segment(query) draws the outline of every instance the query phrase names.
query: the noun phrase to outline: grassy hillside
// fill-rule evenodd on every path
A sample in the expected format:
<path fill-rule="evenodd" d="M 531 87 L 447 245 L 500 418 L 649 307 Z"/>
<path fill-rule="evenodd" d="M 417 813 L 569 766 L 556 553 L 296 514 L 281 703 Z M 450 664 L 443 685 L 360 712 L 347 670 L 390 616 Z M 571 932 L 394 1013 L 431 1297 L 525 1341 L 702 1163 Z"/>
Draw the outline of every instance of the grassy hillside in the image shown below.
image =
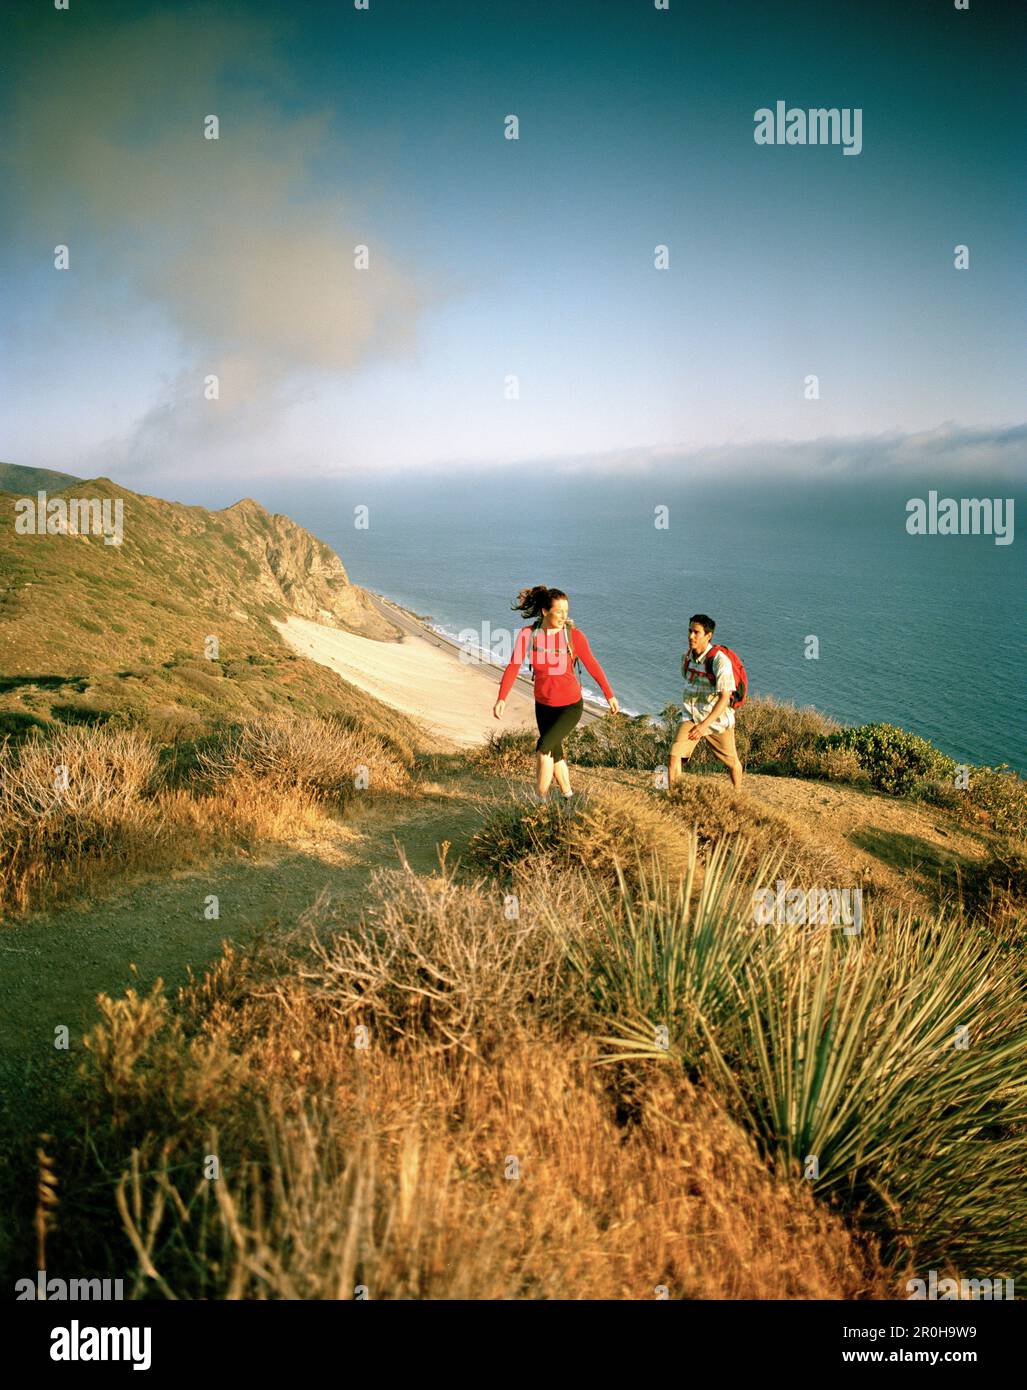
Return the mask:
<path fill-rule="evenodd" d="M 46 469 L 38 469 L 4 463 L 0 463 L 0 491 L 10 491 L 19 495 L 29 494 L 42 490 L 53 493 L 79 481 L 74 475 Z"/>
<path fill-rule="evenodd" d="M 17 736 L 38 723 L 140 723 L 163 738 L 201 732 L 213 723 L 285 707 L 306 715 L 334 713 L 371 722 L 376 729 L 411 741 L 417 737 L 409 721 L 348 686 L 331 671 L 288 652 L 269 620 L 293 613 L 387 642 L 399 635 L 348 577 L 335 552 L 284 516 L 272 515 L 251 499 L 217 512 L 138 495 L 102 478 L 51 490 L 51 496 L 121 500 L 125 539 L 116 546 L 95 535 L 15 533 L 15 493 L 0 493 L 0 732 Z"/>

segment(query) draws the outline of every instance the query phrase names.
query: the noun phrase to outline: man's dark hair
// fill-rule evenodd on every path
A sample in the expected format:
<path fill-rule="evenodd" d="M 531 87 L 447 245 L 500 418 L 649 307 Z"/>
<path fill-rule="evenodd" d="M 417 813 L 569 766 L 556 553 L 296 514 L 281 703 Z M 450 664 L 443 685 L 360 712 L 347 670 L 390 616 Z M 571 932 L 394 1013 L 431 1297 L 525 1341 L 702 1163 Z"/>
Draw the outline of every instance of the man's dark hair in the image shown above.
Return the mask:
<path fill-rule="evenodd" d="M 696 623 L 700 624 L 708 633 L 712 635 L 715 629 L 715 621 L 706 614 L 694 614 L 689 620 L 689 625 Z"/>

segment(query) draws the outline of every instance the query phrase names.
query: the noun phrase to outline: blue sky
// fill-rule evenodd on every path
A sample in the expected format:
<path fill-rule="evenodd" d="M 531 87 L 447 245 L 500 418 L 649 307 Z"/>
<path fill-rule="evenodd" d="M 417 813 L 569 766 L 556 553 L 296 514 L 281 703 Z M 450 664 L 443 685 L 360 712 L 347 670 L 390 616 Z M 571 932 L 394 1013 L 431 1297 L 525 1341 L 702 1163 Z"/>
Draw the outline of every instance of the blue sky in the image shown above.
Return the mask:
<path fill-rule="evenodd" d="M 0 382 L 0 458 L 187 496 L 211 480 L 322 476 L 359 470 L 448 471 L 519 463 L 680 456 L 727 447 L 746 459 L 765 440 L 779 458 L 784 442 L 963 432 L 991 466 L 989 442 L 1023 420 L 1022 117 L 1019 100 L 1024 28 L 1011 6 L 930 2 L 672 4 L 666 12 L 643 0 L 430 5 L 373 0 L 365 13 L 343 3 L 177 4 L 75 1 L 66 13 L 20 2 L 5 8 L 0 279 L 5 306 Z M 758 147 L 752 113 L 781 99 L 792 105 L 862 108 L 863 152 L 846 158 L 839 147 Z M 202 140 L 202 119 L 213 111 L 222 123 L 218 142 Z M 370 246 L 371 270 L 353 270 L 355 244 Z M 70 246 L 70 271 L 52 269 L 56 244 Z M 201 395 L 208 372 L 222 380 L 218 402 Z M 953 269 L 955 245 L 970 246 L 970 270 Z M 820 377 L 820 400 L 803 399 L 806 375 Z M 655 245 L 669 246 L 670 269 L 653 269 Z M 502 138 L 507 114 L 519 116 L 520 140 Z M 503 398 L 507 374 L 520 378 L 520 400 Z"/>

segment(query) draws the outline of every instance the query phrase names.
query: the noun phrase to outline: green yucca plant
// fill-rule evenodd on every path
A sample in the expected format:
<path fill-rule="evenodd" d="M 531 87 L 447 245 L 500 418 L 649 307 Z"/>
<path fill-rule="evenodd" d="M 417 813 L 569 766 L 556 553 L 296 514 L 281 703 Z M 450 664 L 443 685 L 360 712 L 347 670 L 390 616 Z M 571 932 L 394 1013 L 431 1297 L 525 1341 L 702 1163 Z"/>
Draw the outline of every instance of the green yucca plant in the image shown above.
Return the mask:
<path fill-rule="evenodd" d="M 820 927 L 755 927 L 751 919 L 752 890 L 772 877 L 765 864 L 752 873 L 719 845 L 694 911 L 643 885 L 641 911 L 627 898 L 604 916 L 607 962 L 591 962 L 597 999 L 610 1021 L 610 1059 L 668 1057 L 690 1066 L 700 1059 L 702 1073 L 784 1169 L 812 1173 L 810 1158 L 817 1160 L 816 1192 L 843 1204 L 895 1239 L 911 1240 L 920 1258 L 1006 1276 L 1016 1273 L 1027 1251 L 1027 1008 L 1013 963 L 995 942 L 960 918 L 864 920 L 863 935 L 851 936 Z M 668 1047 L 656 1032 L 662 1022 L 671 1023 Z M 960 1027 L 968 1029 L 965 1047 L 958 1045 Z"/>
<path fill-rule="evenodd" d="M 986 944 L 957 917 L 932 927 L 908 917 L 882 925 L 865 941 L 823 934 L 819 961 L 798 941 L 794 953 L 755 954 L 747 961 L 743 990 L 741 1047 L 729 1061 L 704 1019 L 712 1070 L 769 1150 L 786 1165 L 803 1167 L 813 1155 L 819 1166 L 816 1190 L 854 1205 L 876 1207 L 879 1218 L 915 1237 L 921 1255 L 973 1267 L 998 1258 L 1009 1275 L 1027 1252 L 1024 1127 L 1027 1117 L 1027 1024 L 1014 973 L 994 943 Z M 967 1047 L 957 1047 L 957 1027 L 968 1027 Z"/>
<path fill-rule="evenodd" d="M 679 1057 L 696 1058 L 701 1047 L 700 1017 L 717 1026 L 725 1026 L 736 1010 L 737 981 L 753 949 L 774 949 L 773 937 L 755 923 L 750 879 L 739 872 L 750 845 L 733 837 L 720 841 L 705 859 L 700 877 L 697 832 L 689 835 L 687 871 L 680 877 L 667 874 L 654 854 L 649 866 L 639 863 L 629 882 L 618 867 L 619 894 L 615 897 L 594 884 L 593 930 L 576 936 L 563 932 L 563 948 L 569 964 L 582 978 L 599 1016 L 616 1023 L 618 1035 L 603 1040 L 616 1050 L 603 1058 L 608 1062 L 641 1058 L 668 1047 Z M 778 856 L 765 856 L 756 870 L 761 882 L 770 882 L 778 868 Z M 636 880 L 642 885 L 633 891 L 629 883 Z M 554 914 L 553 929 L 562 930 Z"/>

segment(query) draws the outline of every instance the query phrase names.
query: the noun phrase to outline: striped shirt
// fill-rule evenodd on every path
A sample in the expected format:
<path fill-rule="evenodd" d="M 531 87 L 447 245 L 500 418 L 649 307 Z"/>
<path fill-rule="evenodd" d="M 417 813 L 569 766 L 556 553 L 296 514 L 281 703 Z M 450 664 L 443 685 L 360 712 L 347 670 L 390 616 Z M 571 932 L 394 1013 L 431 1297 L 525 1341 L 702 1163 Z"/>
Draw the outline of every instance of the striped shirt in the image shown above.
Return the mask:
<path fill-rule="evenodd" d="M 682 707 L 684 711 L 683 720 L 699 723 L 708 715 L 715 705 L 718 694 L 723 691 L 733 692 L 736 687 L 732 666 L 728 657 L 720 650 L 713 655 L 713 680 L 709 678 L 706 671 L 706 657 L 709 651 L 709 644 L 701 655 L 689 653 Z M 711 733 L 717 733 L 735 726 L 735 712 L 729 705 L 708 728 Z"/>

